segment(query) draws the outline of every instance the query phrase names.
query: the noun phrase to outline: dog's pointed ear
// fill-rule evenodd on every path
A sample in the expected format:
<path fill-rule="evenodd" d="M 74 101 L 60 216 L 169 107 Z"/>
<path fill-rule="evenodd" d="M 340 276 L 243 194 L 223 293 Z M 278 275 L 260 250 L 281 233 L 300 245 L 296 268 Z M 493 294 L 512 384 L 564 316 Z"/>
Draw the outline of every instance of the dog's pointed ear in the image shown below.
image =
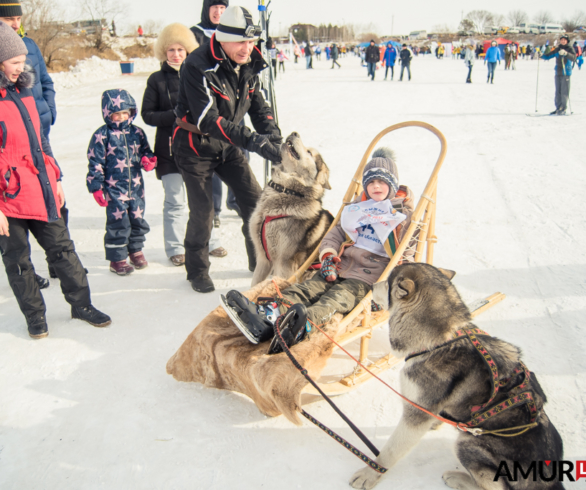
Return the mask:
<path fill-rule="evenodd" d="M 456 272 L 448 269 L 439 268 L 438 266 L 438 270 L 451 281 L 456 274 Z"/>
<path fill-rule="evenodd" d="M 414 282 L 410 279 L 401 279 L 396 283 L 396 287 L 394 289 L 394 293 L 396 298 L 401 299 L 405 298 L 412 294 L 415 290 L 416 286 Z"/>
<path fill-rule="evenodd" d="M 322 157 L 319 153 L 315 152 L 316 156 L 315 155 L 315 160 L 317 171 L 318 169 L 317 181 L 324 189 L 331 190 L 331 187 L 329 181 L 329 169 Z"/>

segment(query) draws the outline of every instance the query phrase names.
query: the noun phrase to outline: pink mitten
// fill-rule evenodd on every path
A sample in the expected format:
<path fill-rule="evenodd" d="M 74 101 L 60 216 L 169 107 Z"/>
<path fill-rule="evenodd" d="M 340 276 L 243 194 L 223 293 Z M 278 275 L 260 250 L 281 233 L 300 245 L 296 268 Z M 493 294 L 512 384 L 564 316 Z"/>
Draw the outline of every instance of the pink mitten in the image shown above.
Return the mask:
<path fill-rule="evenodd" d="M 141 163 L 144 169 L 148 172 L 153 170 L 157 165 L 157 158 L 158 157 L 154 156 L 150 158 L 145 156 L 141 158 Z"/>
<path fill-rule="evenodd" d="M 103 190 L 98 190 L 93 193 L 93 196 L 96 202 L 102 207 L 107 207 L 107 202 L 104 197 L 103 192 Z"/>

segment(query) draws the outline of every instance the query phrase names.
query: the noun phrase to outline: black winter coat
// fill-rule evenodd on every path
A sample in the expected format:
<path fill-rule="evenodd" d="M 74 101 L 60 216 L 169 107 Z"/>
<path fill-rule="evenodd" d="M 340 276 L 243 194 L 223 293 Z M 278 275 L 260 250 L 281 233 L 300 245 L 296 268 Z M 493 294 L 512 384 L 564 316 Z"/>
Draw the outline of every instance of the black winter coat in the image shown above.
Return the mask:
<path fill-rule="evenodd" d="M 378 47 L 379 46 L 374 45 L 374 46 L 369 45 L 366 49 L 365 54 L 365 61 L 368 63 L 378 63 L 380 60 L 380 51 Z"/>
<path fill-rule="evenodd" d="M 158 179 L 165 175 L 179 172 L 172 154 L 172 146 L 173 128 L 176 117 L 174 111 L 177 101 L 180 83 L 179 73 L 165 62 L 163 62 L 160 71 L 154 73 L 149 77 L 143 99 L 141 110 L 141 115 L 146 124 L 157 127 L 154 150 L 154 154 L 157 156 L 158 162 L 156 173 Z"/>
<path fill-rule="evenodd" d="M 406 47 L 402 48 L 399 55 L 400 59 L 402 65 L 406 66 L 410 65 L 410 62 L 412 58 L 412 52 Z"/>
<path fill-rule="evenodd" d="M 181 79 L 176 114 L 180 118 L 197 127 L 205 135 L 200 135 L 177 127 L 173 142 L 173 154 L 189 157 L 197 156 L 203 159 L 220 160 L 224 151 L 231 145 L 241 148 L 246 148 L 253 132 L 248 127 L 239 125 L 247 112 L 256 131 L 261 134 L 281 134 L 271 110 L 260 91 L 258 73 L 269 66 L 257 48 L 253 50 L 250 62 L 241 66 L 238 75 L 231 60 L 226 56 L 214 35 L 208 44 L 201 46 L 188 56 L 181 70 Z"/>

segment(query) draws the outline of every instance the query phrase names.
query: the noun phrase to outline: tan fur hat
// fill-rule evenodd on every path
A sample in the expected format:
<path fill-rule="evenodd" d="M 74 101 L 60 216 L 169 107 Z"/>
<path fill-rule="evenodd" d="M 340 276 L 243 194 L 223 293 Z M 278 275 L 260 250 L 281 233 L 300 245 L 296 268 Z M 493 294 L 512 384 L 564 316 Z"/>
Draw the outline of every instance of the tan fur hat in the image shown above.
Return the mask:
<path fill-rule="evenodd" d="M 188 54 L 199 47 L 199 46 L 192 31 L 187 27 L 180 23 L 174 23 L 165 27 L 161 32 L 154 46 L 154 53 L 157 59 L 161 62 L 167 61 L 167 50 L 169 46 L 177 43 L 182 45 L 186 50 Z"/>

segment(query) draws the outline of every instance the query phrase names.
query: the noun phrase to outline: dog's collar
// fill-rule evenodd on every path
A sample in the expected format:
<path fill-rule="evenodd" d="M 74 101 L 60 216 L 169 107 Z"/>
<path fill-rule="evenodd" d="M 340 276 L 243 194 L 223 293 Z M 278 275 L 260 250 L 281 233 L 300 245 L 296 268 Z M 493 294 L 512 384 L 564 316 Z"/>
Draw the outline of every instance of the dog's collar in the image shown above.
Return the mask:
<path fill-rule="evenodd" d="M 268 182 L 268 185 L 278 192 L 281 193 L 299 197 L 304 199 L 305 195 L 276 183 L 272 180 Z"/>
<path fill-rule="evenodd" d="M 454 338 L 444 343 L 438 345 L 430 349 L 419 351 L 413 352 L 405 358 L 405 362 L 413 358 L 436 350 L 444 347 L 460 340 L 467 338 L 467 330 L 459 330 L 454 333 Z M 475 334 L 486 336 L 491 336 L 480 329 L 474 328 L 476 329 L 470 329 L 469 331 Z"/>

